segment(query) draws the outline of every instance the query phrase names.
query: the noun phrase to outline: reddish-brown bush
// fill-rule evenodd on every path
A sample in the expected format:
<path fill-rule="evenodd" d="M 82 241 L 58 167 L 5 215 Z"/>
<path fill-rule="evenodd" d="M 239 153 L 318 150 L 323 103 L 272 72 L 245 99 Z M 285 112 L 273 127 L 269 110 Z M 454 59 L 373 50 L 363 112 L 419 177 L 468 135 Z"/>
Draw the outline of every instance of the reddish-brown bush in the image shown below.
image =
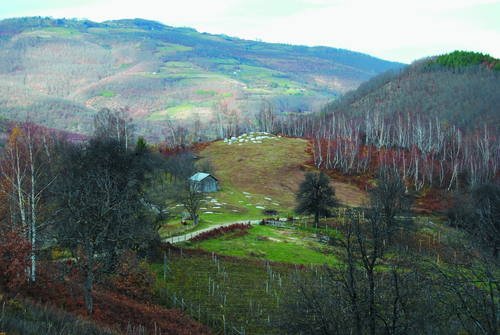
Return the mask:
<path fill-rule="evenodd" d="M 141 300 L 148 300 L 152 297 L 154 288 L 155 277 L 149 268 L 146 263 L 140 261 L 134 252 L 128 251 L 123 254 L 120 259 L 120 263 L 116 271 L 116 274 L 111 277 L 110 282 L 111 286 L 116 291 Z"/>
<path fill-rule="evenodd" d="M 129 274 L 123 273 L 125 282 L 119 280 L 121 287 L 111 287 L 107 285 L 97 285 L 93 293 L 94 301 L 94 311 L 92 317 L 93 321 L 100 325 L 108 326 L 120 333 L 124 333 L 129 329 L 138 329 L 142 328 L 148 333 L 189 335 L 200 334 L 210 334 L 209 329 L 201 324 L 191 319 L 178 310 L 165 308 L 161 306 L 146 302 L 144 298 L 136 299 L 131 293 L 139 294 L 142 290 L 133 288 L 133 280 L 138 280 L 130 274 L 134 272 L 130 269 L 136 261 L 128 262 L 130 258 L 121 265 L 123 272 L 126 268 Z M 63 264 L 53 264 L 47 266 L 47 271 L 41 271 L 38 281 L 27 292 L 28 296 L 35 301 L 64 309 L 66 311 L 84 318 L 88 318 L 83 299 L 83 290 L 78 280 L 72 281 L 73 277 L 79 274 L 66 274 L 67 271 L 62 271 Z M 143 281 L 139 275 L 139 282 Z M 120 293 L 124 291 L 127 295 Z"/>
<path fill-rule="evenodd" d="M 191 335 L 197 335 L 210 334 L 209 329 L 185 316 L 180 310 L 172 309 L 166 309 L 160 306 L 152 304 L 141 303 L 122 295 L 116 293 L 101 291 L 96 291 L 94 295 L 96 306 L 100 306 L 97 312 L 94 316 L 94 319 L 108 325 L 114 322 L 114 326 L 122 330 L 126 330 L 129 325 L 138 325 L 143 326 L 149 333 L 166 334 Z"/>
<path fill-rule="evenodd" d="M 29 242 L 25 238 L 15 231 L 10 231 L 0 237 L 0 287 L 10 292 L 17 292 L 25 286 L 27 282 L 27 270 L 29 263 L 29 257 L 31 246 Z"/>
<path fill-rule="evenodd" d="M 244 233 L 240 235 L 238 236 L 240 236 L 244 235 L 251 226 L 250 224 L 236 223 L 238 224 L 234 224 L 227 226 L 221 227 L 202 233 L 193 238 L 192 241 L 202 241 L 207 239 L 214 238 L 227 233 L 232 232 L 239 231 L 243 231 Z"/>

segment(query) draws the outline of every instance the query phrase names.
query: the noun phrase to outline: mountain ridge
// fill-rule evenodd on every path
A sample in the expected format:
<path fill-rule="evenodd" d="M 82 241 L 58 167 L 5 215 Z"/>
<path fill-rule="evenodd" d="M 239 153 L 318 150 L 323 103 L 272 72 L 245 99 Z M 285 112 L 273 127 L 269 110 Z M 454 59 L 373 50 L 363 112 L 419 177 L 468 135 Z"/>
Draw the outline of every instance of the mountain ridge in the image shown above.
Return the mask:
<path fill-rule="evenodd" d="M 378 75 L 363 83 L 355 90 L 347 93 L 339 99 L 328 104 L 323 110 L 327 112 L 339 111 L 352 116 L 362 116 L 368 112 L 390 118 L 397 114 L 405 115 L 409 114 L 430 119 L 435 119 L 466 129 L 471 129 L 479 127 L 486 123 L 489 127 L 500 129 L 500 115 L 499 111 L 500 101 L 500 72 L 498 68 L 499 60 L 488 55 L 472 52 L 456 51 L 448 54 L 428 57 L 414 62 L 407 67 Z"/>
<path fill-rule="evenodd" d="M 14 119 L 25 118 L 28 112 L 31 119 L 50 127 L 61 127 L 68 131 L 85 132 L 89 130 L 91 115 L 101 108 L 129 108 L 130 116 L 147 123 L 191 120 L 195 118 L 209 120 L 222 108 L 234 110 L 242 120 L 259 109 L 263 101 L 272 102 L 278 112 L 316 110 L 323 104 L 335 98 L 376 74 L 392 68 L 401 68 L 403 64 L 385 61 L 371 56 L 346 50 L 326 47 L 311 47 L 261 42 L 199 32 L 191 28 L 176 28 L 153 21 L 138 19 L 115 20 L 98 23 L 87 20 L 59 19 L 32 17 L 0 20 L 0 115 Z"/>

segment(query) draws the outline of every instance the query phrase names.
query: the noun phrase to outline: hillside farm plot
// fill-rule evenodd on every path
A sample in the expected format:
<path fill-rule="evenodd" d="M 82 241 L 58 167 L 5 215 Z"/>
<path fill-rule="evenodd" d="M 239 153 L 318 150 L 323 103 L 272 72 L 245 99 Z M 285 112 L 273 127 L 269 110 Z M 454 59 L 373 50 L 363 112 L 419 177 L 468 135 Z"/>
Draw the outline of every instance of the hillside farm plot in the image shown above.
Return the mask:
<path fill-rule="evenodd" d="M 274 323 L 278 317 L 276 313 L 286 291 L 290 284 L 289 276 L 293 271 L 293 267 L 278 265 L 271 265 L 263 261 L 254 261 L 225 258 L 202 253 L 173 251 L 168 254 L 168 269 L 166 281 L 163 280 L 163 264 L 156 264 L 152 266 L 158 275 L 157 286 L 157 294 L 159 299 L 170 306 L 184 309 L 193 317 L 212 328 L 217 333 L 238 334 L 280 334 Z"/>
<path fill-rule="evenodd" d="M 265 208 L 274 206 L 281 210 L 281 214 L 292 213 L 295 206 L 295 194 L 304 177 L 304 172 L 311 168 L 306 163 L 311 157 L 308 151 L 308 141 L 303 139 L 277 137 L 269 134 L 257 133 L 255 134 L 245 134 L 232 140 L 214 142 L 200 153 L 201 157 L 209 161 L 214 168 L 214 172 L 221 183 L 221 191 L 219 197 L 231 199 L 226 192 L 247 192 L 247 199 L 257 200 L 252 203 L 258 202 L 265 203 L 267 198 L 274 200 Z M 341 181 L 333 180 L 332 183 L 336 190 L 336 195 L 342 204 L 353 206 L 359 206 L 366 201 L 366 192 L 360 190 L 355 186 Z M 232 204 L 237 206 L 240 204 L 234 202 Z M 238 202 L 242 200 L 238 198 Z"/>
<path fill-rule="evenodd" d="M 206 195 L 202 202 L 200 213 L 201 228 L 220 223 L 243 222 L 265 218 L 270 216 L 289 217 L 294 216 L 295 196 L 298 186 L 303 179 L 305 171 L 312 168 L 305 163 L 311 158 L 308 152 L 308 141 L 303 139 L 286 138 L 264 133 L 248 133 L 238 137 L 212 143 L 199 153 L 202 163 L 207 160 L 213 168 L 213 173 L 220 182 L 220 191 Z M 332 184 L 336 190 L 336 196 L 342 204 L 350 206 L 360 206 L 367 202 L 366 192 L 362 191 L 354 185 L 333 179 Z M 178 234 L 187 229 L 197 229 L 193 227 L 180 227 L 180 223 L 184 211 L 183 204 L 173 204 L 170 209 L 172 216 L 162 233 L 164 237 Z"/>
<path fill-rule="evenodd" d="M 300 139 L 277 138 L 275 139 L 265 139 L 258 143 L 246 142 L 242 141 L 231 145 L 222 141 L 216 142 L 212 144 L 200 153 L 201 157 L 208 160 L 214 166 L 214 173 L 221 182 L 222 194 L 227 190 L 234 191 L 247 192 L 249 196 L 276 199 L 282 209 L 292 210 L 295 205 L 294 193 L 298 189 L 298 185 L 302 179 L 303 173 L 301 166 L 308 160 L 309 155 L 306 151 L 308 141 Z"/>
<path fill-rule="evenodd" d="M 181 225 L 182 218 L 186 216 L 186 211 L 182 204 L 175 204 L 170 207 L 171 217 L 160 231 L 161 237 L 168 237 L 208 227 L 215 224 L 241 222 L 246 222 L 261 219 L 267 217 L 266 210 L 277 211 L 279 215 L 286 216 L 291 215 L 292 212 L 286 208 L 282 208 L 280 204 L 275 199 L 261 195 L 257 195 L 243 191 L 239 191 L 231 188 L 227 188 L 222 192 L 211 193 L 204 196 L 200 209 L 200 222 L 196 228 L 187 221 L 187 225 Z"/>
<path fill-rule="evenodd" d="M 325 244 L 320 243 L 313 233 L 307 232 L 297 231 L 290 229 L 281 229 L 265 226 L 254 226 L 248 230 L 247 234 L 240 234 L 237 232 L 225 234 L 219 237 L 197 242 L 187 242 L 186 245 L 192 248 L 197 248 L 223 255 L 257 259 L 263 259 L 276 262 L 295 264 L 312 265 L 310 264 L 321 265 L 325 264 L 332 265 L 339 263 L 334 255 L 334 249 Z"/>

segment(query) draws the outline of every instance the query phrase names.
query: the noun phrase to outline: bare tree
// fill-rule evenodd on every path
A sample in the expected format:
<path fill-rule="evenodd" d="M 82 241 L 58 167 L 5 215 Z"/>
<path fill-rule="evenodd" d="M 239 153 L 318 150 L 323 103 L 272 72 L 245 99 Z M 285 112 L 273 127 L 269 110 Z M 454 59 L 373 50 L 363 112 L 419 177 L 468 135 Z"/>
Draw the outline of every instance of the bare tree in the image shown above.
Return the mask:
<path fill-rule="evenodd" d="M 130 112 L 128 108 L 124 108 L 113 110 L 107 108 L 103 108 L 94 116 L 94 136 L 97 138 L 112 138 L 124 145 L 125 149 L 128 149 L 133 140 L 134 125 L 132 124 L 132 120 L 129 116 Z"/>
<path fill-rule="evenodd" d="M 199 223 L 199 212 L 204 195 L 204 194 L 200 189 L 198 184 L 194 183 L 189 179 L 185 184 L 185 185 L 181 193 L 180 200 L 185 208 L 188 212 L 195 226 Z"/>
<path fill-rule="evenodd" d="M 500 247 L 500 186 L 496 184 L 485 184 L 477 187 L 473 190 L 472 195 L 474 202 L 475 225 L 473 224 L 470 230 L 473 235 L 477 236 L 484 246 L 490 249 L 494 258 L 497 258 Z"/>
<path fill-rule="evenodd" d="M 31 123 L 25 123 L 12 129 L 0 166 L 0 175 L 4 181 L 2 191 L 9 200 L 10 221 L 12 225 L 19 225 L 20 230 L 24 231 L 31 244 L 30 267 L 29 272 L 31 282 L 36 281 L 37 261 L 37 252 L 40 231 L 46 224 L 43 214 L 42 200 L 46 198 L 46 194 L 55 177 L 51 175 L 50 157 L 52 149 L 52 137 L 47 131 Z"/>
<path fill-rule="evenodd" d="M 411 197 L 407 194 L 404 182 L 401 178 L 397 169 L 386 167 L 382 167 L 379 172 L 379 175 L 376 181 L 376 186 L 369 191 L 370 203 L 370 212 L 372 216 L 377 216 L 383 225 L 384 231 L 384 238 L 387 238 L 389 243 L 396 226 L 396 216 L 401 214 L 410 209 L 411 203 Z"/>
<path fill-rule="evenodd" d="M 389 259 L 385 256 L 386 248 L 383 243 L 384 228 L 378 217 L 374 217 L 364 220 L 361 212 L 350 210 L 346 213 L 346 222 L 340 229 L 343 234 L 333 234 L 330 241 L 337 246 L 343 265 L 336 267 L 325 267 L 308 271 L 296 272 L 295 285 L 284 305 L 284 317 L 281 326 L 287 334 L 379 334 L 442 333 L 448 327 L 447 320 L 435 317 L 432 308 L 436 303 L 434 292 L 429 290 L 431 282 L 418 271 L 418 267 L 408 269 L 408 265 L 414 255 L 401 253 Z M 387 266 L 385 270 L 379 270 L 382 265 Z"/>

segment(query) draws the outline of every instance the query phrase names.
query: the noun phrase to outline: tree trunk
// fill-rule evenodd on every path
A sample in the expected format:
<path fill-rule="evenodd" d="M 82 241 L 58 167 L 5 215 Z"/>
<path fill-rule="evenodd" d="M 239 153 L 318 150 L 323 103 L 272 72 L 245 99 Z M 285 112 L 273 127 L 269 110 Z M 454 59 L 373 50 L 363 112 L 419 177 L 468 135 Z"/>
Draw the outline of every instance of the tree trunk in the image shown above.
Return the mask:
<path fill-rule="evenodd" d="M 84 285 L 84 294 L 85 304 L 87 311 L 88 315 L 92 315 L 93 311 L 93 296 L 92 296 L 94 276 L 93 267 L 93 250 L 92 243 L 88 243 L 87 248 L 87 254 L 86 275 L 86 279 Z"/>
<path fill-rule="evenodd" d="M 314 218 L 315 226 L 317 230 L 319 223 L 319 212 L 316 212 Z"/>
<path fill-rule="evenodd" d="M 369 321 L 370 333 L 371 335 L 375 335 L 376 334 L 376 330 L 375 301 L 375 289 L 374 276 L 373 269 L 370 269 L 370 271 L 368 271 L 367 275 L 369 282 Z"/>
<path fill-rule="evenodd" d="M 30 281 L 34 283 L 36 280 L 36 249 L 37 227 L 36 205 L 37 199 L 36 200 L 35 172 L 35 164 L 33 154 L 33 149 L 31 135 L 30 133 L 28 138 L 29 142 L 28 146 L 29 150 L 30 167 L 31 187 L 30 194 L 31 216 L 31 262 L 30 277 Z"/>
<path fill-rule="evenodd" d="M 163 279 L 166 283 L 167 275 L 167 257 L 166 250 L 164 250 L 163 253 Z"/>
<path fill-rule="evenodd" d="M 36 280 L 36 225 L 35 221 L 32 221 L 31 224 L 31 263 L 30 276 L 30 280 L 33 284 Z"/>
<path fill-rule="evenodd" d="M 353 258 L 353 252 L 351 248 L 350 237 L 350 233 L 347 237 L 348 241 L 346 246 L 348 257 L 348 271 L 347 286 L 350 297 L 351 310 L 354 315 L 355 325 L 355 335 L 362 335 L 362 321 L 360 313 L 358 304 L 357 287 L 355 275 L 355 262 Z"/>
<path fill-rule="evenodd" d="M 199 215 L 195 214 L 193 215 L 194 219 L 194 224 L 195 226 L 198 225 L 199 219 Z"/>

